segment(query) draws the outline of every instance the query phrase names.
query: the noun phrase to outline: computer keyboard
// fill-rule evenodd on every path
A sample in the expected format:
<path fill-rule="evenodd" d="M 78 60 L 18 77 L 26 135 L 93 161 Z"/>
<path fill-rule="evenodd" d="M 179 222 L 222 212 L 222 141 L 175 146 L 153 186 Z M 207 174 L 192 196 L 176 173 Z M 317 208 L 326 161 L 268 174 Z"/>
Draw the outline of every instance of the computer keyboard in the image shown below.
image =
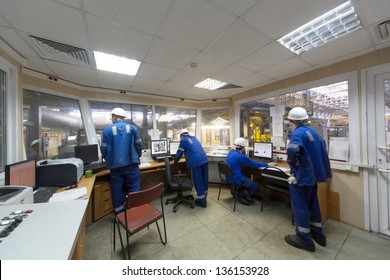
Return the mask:
<path fill-rule="evenodd" d="M 89 164 L 85 165 L 84 166 L 84 170 L 92 170 L 92 173 L 95 174 L 101 171 L 106 169 L 106 166 L 104 162 L 96 162 L 92 163 Z"/>
<path fill-rule="evenodd" d="M 44 203 L 48 201 L 51 197 L 60 187 L 40 187 L 34 192 L 33 197 L 34 195 L 34 203 Z"/>

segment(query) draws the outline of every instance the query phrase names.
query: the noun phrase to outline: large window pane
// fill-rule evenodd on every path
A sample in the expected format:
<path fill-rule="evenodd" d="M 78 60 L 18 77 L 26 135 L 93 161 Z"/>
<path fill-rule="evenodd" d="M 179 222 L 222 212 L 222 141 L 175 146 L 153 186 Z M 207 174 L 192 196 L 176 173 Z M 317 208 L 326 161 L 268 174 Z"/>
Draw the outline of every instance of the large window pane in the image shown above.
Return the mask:
<path fill-rule="evenodd" d="M 196 119 L 196 109 L 180 108 L 156 106 L 155 110 L 156 114 L 156 118 L 157 128 L 159 130 L 160 138 L 168 138 L 172 140 L 180 140 L 179 133 L 181 129 L 188 129 L 191 135 L 195 135 Z"/>
<path fill-rule="evenodd" d="M 125 122 L 135 125 L 139 129 L 141 136 L 143 144 L 143 149 L 149 149 L 150 137 L 148 133 L 152 128 L 153 124 L 152 119 L 152 106 L 146 105 L 139 105 L 116 103 L 96 101 L 89 101 L 92 117 L 93 123 L 95 127 L 99 144 L 100 146 L 103 129 L 112 124 L 110 119 L 112 110 L 117 107 L 123 108 L 127 113 L 125 120 Z"/>
<path fill-rule="evenodd" d="M 270 97 L 272 98 L 263 99 L 256 101 L 241 104 L 240 109 L 240 137 L 243 137 L 249 140 L 249 145 L 252 145 L 254 141 L 257 142 L 270 142 L 272 134 L 272 118 L 271 113 L 274 112 L 275 106 L 276 97 Z"/>
<path fill-rule="evenodd" d="M 204 147 L 229 146 L 230 144 L 230 114 L 229 109 L 220 109 L 218 110 L 202 110 L 201 135 L 201 142 Z"/>
<path fill-rule="evenodd" d="M 45 159 L 63 158 L 74 157 L 74 146 L 87 144 L 87 141 L 80 111 L 79 102 L 76 100 L 33 91 L 25 90 L 23 96 L 23 119 L 26 153 L 28 158 Z"/>
<path fill-rule="evenodd" d="M 6 163 L 6 154 L 5 131 L 5 99 L 6 91 L 5 93 L 6 87 L 6 74 L 4 71 L 0 70 L 0 172 L 4 172 L 4 167 Z"/>

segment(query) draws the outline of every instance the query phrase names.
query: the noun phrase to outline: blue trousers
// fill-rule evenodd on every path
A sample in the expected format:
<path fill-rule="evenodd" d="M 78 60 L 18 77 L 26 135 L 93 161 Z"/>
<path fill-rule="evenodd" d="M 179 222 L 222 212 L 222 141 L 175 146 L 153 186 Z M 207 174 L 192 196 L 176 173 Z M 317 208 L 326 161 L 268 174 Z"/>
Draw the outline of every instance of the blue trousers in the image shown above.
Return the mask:
<path fill-rule="evenodd" d="M 291 199 L 291 203 L 295 221 L 296 227 L 296 234 L 305 244 L 310 246 L 314 242 L 312 241 L 311 232 L 317 233 L 317 235 L 325 237 L 322 228 L 322 219 L 317 195 L 317 191 L 318 187 L 317 184 L 313 186 L 299 186 L 290 184 L 289 187 Z"/>
<path fill-rule="evenodd" d="M 206 200 L 208 189 L 208 163 L 201 165 L 191 169 L 193 181 L 197 194 L 197 199 L 201 201 L 205 202 Z"/>
<path fill-rule="evenodd" d="M 110 179 L 112 196 L 112 200 L 115 212 L 116 215 L 124 211 L 125 195 L 129 192 L 135 192 L 140 190 L 140 170 L 138 164 L 133 164 L 110 170 Z M 124 186 L 127 188 L 124 191 Z M 126 194 L 123 192 L 127 192 Z"/>
<path fill-rule="evenodd" d="M 260 189 L 259 185 L 248 178 L 249 177 L 243 176 L 243 181 L 242 183 L 243 187 L 239 189 L 238 196 L 245 197 L 249 196 L 253 196 L 260 191 Z"/>

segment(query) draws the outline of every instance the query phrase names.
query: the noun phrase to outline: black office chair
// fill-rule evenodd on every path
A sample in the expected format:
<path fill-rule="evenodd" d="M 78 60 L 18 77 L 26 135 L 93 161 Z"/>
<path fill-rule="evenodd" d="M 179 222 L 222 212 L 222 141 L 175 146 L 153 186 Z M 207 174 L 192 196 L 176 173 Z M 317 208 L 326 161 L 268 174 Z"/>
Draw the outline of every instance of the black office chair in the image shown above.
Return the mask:
<path fill-rule="evenodd" d="M 282 170 L 274 166 L 270 166 L 263 169 L 262 168 L 261 174 L 263 179 L 262 196 L 261 211 L 263 211 L 263 206 L 266 199 L 266 192 L 267 188 L 268 190 L 280 192 L 286 194 L 290 196 L 289 188 L 289 184 L 287 180 L 287 178 L 291 177 Z M 294 223 L 294 217 L 292 214 L 292 223 Z"/>
<path fill-rule="evenodd" d="M 186 191 L 191 191 L 193 185 L 191 180 L 187 176 L 187 174 L 172 174 L 170 161 L 169 157 L 165 157 L 165 174 L 166 186 L 169 191 L 177 191 L 176 197 L 166 199 L 165 203 L 166 205 L 170 203 L 176 203 L 173 207 L 173 212 L 176 212 L 179 205 L 183 204 L 193 209 L 195 206 L 194 201 L 194 197 L 191 195 L 184 195 L 183 192 Z"/>
<path fill-rule="evenodd" d="M 227 182 L 226 178 L 227 176 L 231 178 L 234 176 L 232 171 L 230 167 L 226 161 L 219 161 L 218 164 L 218 169 L 221 181 L 218 195 L 218 199 L 219 201 L 221 190 L 223 185 L 227 185 L 232 187 L 233 188 L 234 196 L 234 203 L 233 212 L 235 212 L 237 199 L 238 197 L 238 191 L 242 186 L 241 184 L 237 185 L 238 184 L 231 184 Z"/>

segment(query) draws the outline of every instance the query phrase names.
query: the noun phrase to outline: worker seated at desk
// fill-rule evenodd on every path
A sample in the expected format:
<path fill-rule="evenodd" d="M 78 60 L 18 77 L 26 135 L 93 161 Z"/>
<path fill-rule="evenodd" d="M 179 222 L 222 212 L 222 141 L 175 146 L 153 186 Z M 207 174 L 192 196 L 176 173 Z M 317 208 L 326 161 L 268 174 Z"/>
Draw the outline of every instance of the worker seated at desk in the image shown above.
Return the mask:
<path fill-rule="evenodd" d="M 276 166 L 275 162 L 266 163 L 258 162 L 251 160 L 245 153 L 245 146 L 247 146 L 247 140 L 243 138 L 237 138 L 234 142 L 235 149 L 232 149 L 227 156 L 226 161 L 232 170 L 235 178 L 226 177 L 228 183 L 236 185 L 243 185 L 238 191 L 238 200 L 241 204 L 246 205 L 250 205 L 250 197 L 252 197 L 260 191 L 260 186 L 242 173 L 242 166 L 247 166 L 255 168 L 262 168 L 270 166 Z M 232 189 L 232 195 L 234 195 L 234 191 Z"/>

